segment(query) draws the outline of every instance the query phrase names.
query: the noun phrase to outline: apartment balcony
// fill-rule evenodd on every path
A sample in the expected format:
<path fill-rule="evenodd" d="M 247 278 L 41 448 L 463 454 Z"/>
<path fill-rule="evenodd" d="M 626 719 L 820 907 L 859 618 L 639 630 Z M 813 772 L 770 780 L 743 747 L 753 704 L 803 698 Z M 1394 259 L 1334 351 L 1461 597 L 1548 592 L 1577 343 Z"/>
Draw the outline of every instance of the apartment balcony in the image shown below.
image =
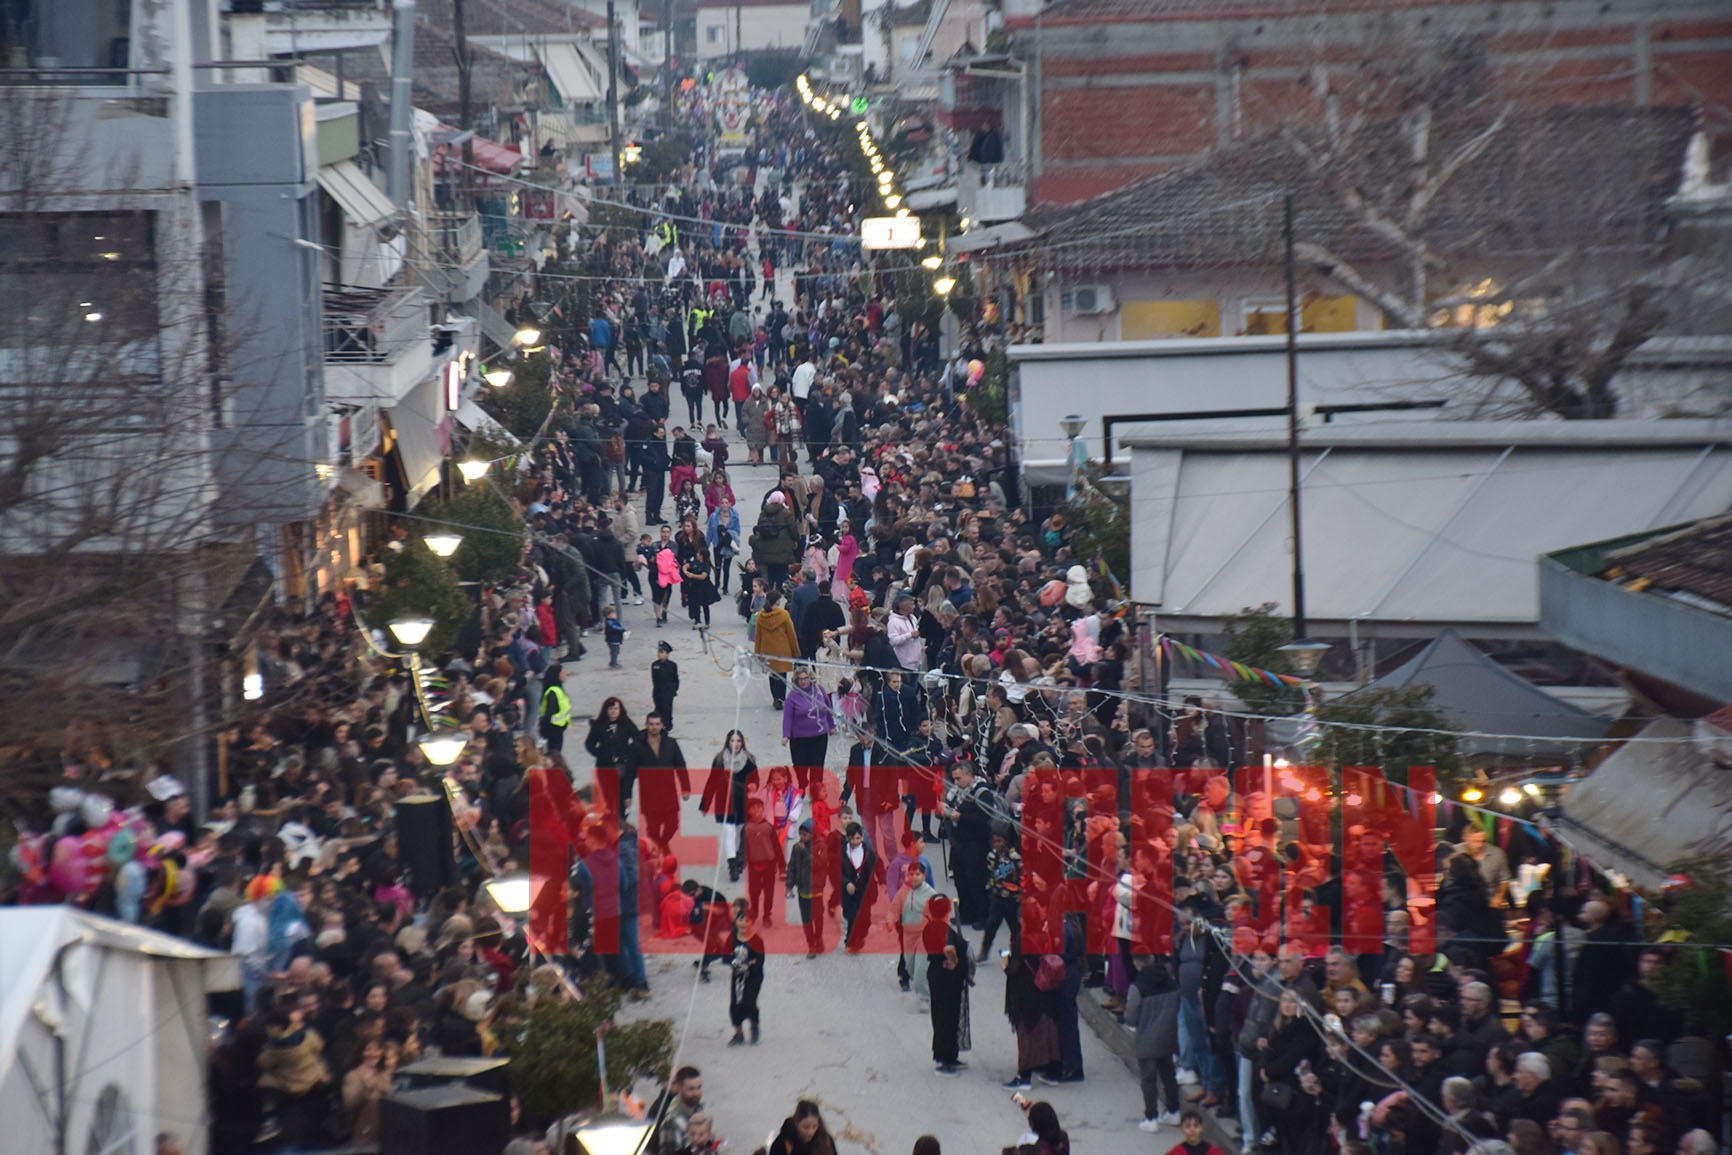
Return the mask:
<path fill-rule="evenodd" d="M 433 212 L 426 217 L 429 246 L 435 253 L 436 267 L 428 269 L 425 279 L 430 289 L 436 290 L 446 303 L 459 304 L 479 296 L 485 288 L 491 265 L 479 217 L 475 212 Z"/>
<path fill-rule="evenodd" d="M 425 291 L 419 286 L 372 289 L 328 287 L 324 293 L 324 367 L 326 396 L 328 401 L 341 404 L 393 406 L 431 375 L 434 362 Z"/>

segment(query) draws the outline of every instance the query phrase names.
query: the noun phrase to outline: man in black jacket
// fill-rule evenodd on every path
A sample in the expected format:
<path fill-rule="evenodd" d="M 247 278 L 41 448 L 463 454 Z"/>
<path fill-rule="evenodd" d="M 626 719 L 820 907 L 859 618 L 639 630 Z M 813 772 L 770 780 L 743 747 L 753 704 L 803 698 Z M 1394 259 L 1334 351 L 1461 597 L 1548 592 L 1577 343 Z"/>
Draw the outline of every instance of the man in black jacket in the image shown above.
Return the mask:
<path fill-rule="evenodd" d="M 986 866 L 993 817 L 986 784 L 977 780 L 971 762 L 958 762 L 952 772 L 954 789 L 946 815 L 951 822 L 952 870 L 956 884 L 959 921 L 972 929 L 981 930 L 985 909 L 987 879 Z"/>
<path fill-rule="evenodd" d="M 670 461 L 664 423 L 658 420 L 654 424 L 649 437 L 639 445 L 639 456 L 642 474 L 641 484 L 645 495 L 645 526 L 666 524 L 661 513 Z"/>

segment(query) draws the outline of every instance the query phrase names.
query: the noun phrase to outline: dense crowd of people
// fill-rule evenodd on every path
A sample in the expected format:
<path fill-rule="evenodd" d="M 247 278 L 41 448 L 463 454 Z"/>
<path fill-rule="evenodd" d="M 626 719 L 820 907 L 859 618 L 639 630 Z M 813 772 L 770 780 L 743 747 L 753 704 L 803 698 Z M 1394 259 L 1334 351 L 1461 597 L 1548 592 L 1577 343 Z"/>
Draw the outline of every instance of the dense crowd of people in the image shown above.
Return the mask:
<path fill-rule="evenodd" d="M 224 790 L 209 823 L 194 826 L 179 782 L 156 775 L 140 817 L 161 860 L 66 897 L 236 954 L 244 977 L 213 1059 L 213 1150 L 239 1152 L 377 1141 L 380 1103 L 400 1068 L 425 1055 L 511 1055 L 537 1005 L 604 978 L 635 999 L 647 992 L 643 940 L 690 940 L 701 980 L 726 970 L 733 1045 L 757 1044 L 764 966 L 773 953 L 896 955 L 881 973 L 927 1010 L 935 1070 L 960 1078 L 974 1031 L 997 1019 L 970 1005 L 977 966 L 1004 967 L 1003 1027 L 1016 1040 L 1009 1092 L 1084 1080 L 1079 1000 L 1092 997 L 1133 1032 L 1146 1130 L 1180 1126 L 1185 1155 L 1211 1155 L 1204 1125 L 1235 1127 L 1247 1151 L 1486 1155 L 1710 1155 L 1721 1131 L 1718 1051 L 1656 993 L 1667 946 L 1646 944 L 1623 893 L 1560 869 L 1522 895 L 1505 851 L 1469 822 L 1440 842 L 1436 893 L 1420 893 L 1391 865 L 1383 894 L 1384 950 L 1351 956 L 1329 943 L 1330 852 L 1279 864 L 1243 832 L 1273 816 L 1272 801 L 1226 776 L 1249 750 L 1246 727 L 1200 699 L 1168 707 L 1146 678 L 1112 580 L 1063 516 L 1028 517 L 1011 436 L 970 404 L 968 365 L 992 335 L 964 321 L 954 348 L 898 308 L 894 279 L 871 276 L 852 240 L 852 194 L 841 144 L 802 121 L 797 100 L 760 95 L 755 136 L 742 158 L 704 153 L 656 192 L 637 235 L 599 234 L 585 258 L 601 282 L 596 313 L 566 334 L 553 421 L 513 493 L 525 520 L 516 574 L 484 592 L 477 619 L 440 663 L 444 712 L 467 728 L 468 749 L 449 767 L 431 766 L 415 741 L 423 716 L 407 670 L 364 631 L 368 584 L 262 623 L 266 696 L 256 717 L 223 737 Z M 695 631 L 735 612 L 750 642 L 712 642 L 717 662 L 763 679 L 758 704 L 780 713 L 781 750 L 755 752 L 738 729 L 717 742 L 675 726 L 681 674 L 665 642 L 648 668 L 654 711 L 635 720 L 617 696 L 588 713 L 566 687 L 595 640 L 618 666 L 630 617 L 666 631 L 676 599 Z M 480 882 L 507 865 L 543 870 L 545 852 L 571 887 L 559 942 L 493 904 Z M 698 1069 L 682 1065 L 652 1106 L 659 1155 L 718 1150 Z M 727 880 L 684 877 L 672 850 L 686 796 L 720 825 Z M 454 811 L 453 877 L 429 867 L 403 803 L 446 798 Z M 836 1150 L 817 1104 L 801 1101 L 763 1149 L 795 1155 Z M 1170 769 L 1176 797 L 1170 822 L 1130 813 L 1131 773 Z M 1069 1155 L 1053 1104 L 1024 1100 L 1029 1133 L 1007 1150 Z M 1279 909 L 1321 910 L 1323 936 L 1284 935 L 1259 907 L 1272 892 Z M 559 1122 L 519 1115 L 512 1155 L 548 1149 Z M 740 508 L 729 470 L 758 467 L 777 479 L 753 509 Z M 76 838 L 100 820 L 64 797 L 53 835 Z M 1144 951 L 1152 922 L 1170 927 L 1171 950 Z M 1417 924 L 1432 927 L 1436 950 L 1407 949 Z M 797 269 L 791 301 L 775 296 L 781 268 Z M 1171 905 L 1152 903 L 1155 877 L 1173 879 Z M 1519 1022 L 1506 1026 L 1503 1000 L 1520 999 Z"/>

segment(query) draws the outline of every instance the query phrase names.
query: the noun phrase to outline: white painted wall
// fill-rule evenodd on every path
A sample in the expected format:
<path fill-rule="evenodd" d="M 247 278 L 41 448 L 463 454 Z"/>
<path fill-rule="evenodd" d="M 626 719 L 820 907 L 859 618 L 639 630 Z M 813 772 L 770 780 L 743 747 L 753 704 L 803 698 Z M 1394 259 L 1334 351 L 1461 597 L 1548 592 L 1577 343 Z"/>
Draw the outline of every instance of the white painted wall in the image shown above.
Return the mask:
<path fill-rule="evenodd" d="M 1101 460 L 1102 416 L 1138 413 L 1191 413 L 1216 410 L 1273 408 L 1286 405 L 1286 363 L 1282 336 L 1014 346 L 1009 351 L 1017 382 L 1013 410 L 1016 432 L 1023 445 L 1024 469 L 1037 477 L 1062 467 L 1068 448 L 1059 421 L 1072 412 L 1087 419 L 1083 435 L 1092 459 Z M 1446 364 L 1426 354 L 1419 334 L 1379 333 L 1302 335 L 1299 340 L 1300 407 L 1334 403 L 1364 403 L 1436 399 L 1459 394 L 1459 382 Z M 1431 415 L 1462 416 L 1460 404 L 1445 409 L 1395 414 L 1411 421 Z M 1122 422 L 1115 426 L 1115 440 L 1139 427 Z M 1114 449 L 1115 460 L 1129 460 L 1128 450 Z M 1234 428 L 1228 422 L 1210 422 L 1209 428 Z M 1281 424 L 1284 419 L 1262 419 L 1257 425 Z M 1336 421 L 1369 419 L 1340 417 Z"/>
<path fill-rule="evenodd" d="M 739 9 L 740 38 L 746 51 L 769 48 L 797 48 L 803 47 L 810 8 L 803 4 L 747 5 Z M 698 10 L 697 21 L 698 57 L 704 60 L 730 55 L 742 46 L 736 44 L 736 9 L 732 7 L 703 7 Z"/>

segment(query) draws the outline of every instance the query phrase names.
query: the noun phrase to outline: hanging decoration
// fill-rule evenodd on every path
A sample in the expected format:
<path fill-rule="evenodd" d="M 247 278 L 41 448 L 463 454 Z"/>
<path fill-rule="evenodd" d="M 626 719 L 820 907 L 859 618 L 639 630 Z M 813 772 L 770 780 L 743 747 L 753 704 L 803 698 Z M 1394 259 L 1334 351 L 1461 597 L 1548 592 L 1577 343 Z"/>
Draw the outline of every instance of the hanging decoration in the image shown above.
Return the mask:
<path fill-rule="evenodd" d="M 1193 662 L 1211 667 L 1224 675 L 1228 675 L 1243 681 L 1263 682 L 1273 686 L 1301 686 L 1305 680 L 1298 677 L 1279 673 L 1256 667 L 1191 647 L 1164 635 L 1160 642 L 1167 650 L 1169 660 L 1173 651 Z"/>

